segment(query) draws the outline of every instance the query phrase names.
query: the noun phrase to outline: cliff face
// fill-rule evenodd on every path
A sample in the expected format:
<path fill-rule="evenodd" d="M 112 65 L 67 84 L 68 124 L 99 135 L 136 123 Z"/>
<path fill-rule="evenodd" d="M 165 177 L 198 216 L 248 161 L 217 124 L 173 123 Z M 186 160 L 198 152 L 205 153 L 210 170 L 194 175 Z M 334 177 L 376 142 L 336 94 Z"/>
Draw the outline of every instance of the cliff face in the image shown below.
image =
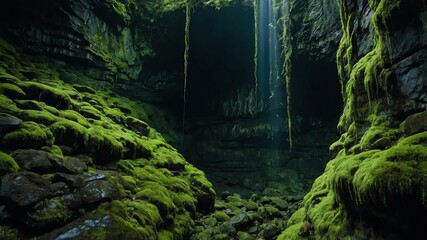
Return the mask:
<path fill-rule="evenodd" d="M 45 55 L 79 68 L 89 76 L 102 81 L 113 83 L 117 81 L 132 80 L 137 78 L 142 68 L 142 60 L 144 56 L 148 56 L 152 54 L 142 27 L 148 20 L 135 13 L 137 6 L 134 2 L 108 1 L 104 2 L 95 0 L 91 1 L 49 1 L 45 0 L 36 3 L 23 1 L 5 1 L 2 5 L 2 17 L 1 26 L 3 35 L 7 34 L 11 38 L 28 53 L 35 55 Z M 134 24 L 137 19 L 140 23 Z"/>
<path fill-rule="evenodd" d="M 426 140 L 427 126 L 425 122 L 427 100 L 426 95 L 426 20 L 427 9 L 424 1 L 383 1 L 339 1 L 343 35 L 337 55 L 337 61 L 345 106 L 338 127 L 343 136 L 329 148 L 334 159 L 328 163 L 325 172 L 314 183 L 312 189 L 304 199 L 304 206 L 289 220 L 290 227 L 281 235 L 280 239 L 293 239 L 315 236 L 320 239 L 343 238 L 347 237 L 384 239 L 425 238 L 427 234 L 423 226 L 427 223 L 426 214 L 427 208 L 425 198 L 427 190 L 426 181 L 427 174 L 426 157 L 427 151 Z"/>

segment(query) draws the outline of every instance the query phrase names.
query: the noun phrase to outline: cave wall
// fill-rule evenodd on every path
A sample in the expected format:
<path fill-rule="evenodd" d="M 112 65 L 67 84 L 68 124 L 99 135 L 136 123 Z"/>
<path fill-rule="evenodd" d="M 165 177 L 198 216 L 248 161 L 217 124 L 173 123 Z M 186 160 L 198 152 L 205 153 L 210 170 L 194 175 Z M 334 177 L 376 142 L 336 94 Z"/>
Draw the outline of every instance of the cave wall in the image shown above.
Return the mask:
<path fill-rule="evenodd" d="M 301 238 L 332 239 L 350 238 L 365 239 L 424 239 L 427 233 L 423 227 L 427 224 L 425 199 L 427 172 L 425 161 L 427 152 L 426 135 L 426 73 L 426 18 L 427 10 L 425 1 L 396 1 L 392 0 L 368 1 L 343 1 L 338 2 L 343 33 L 337 55 L 337 63 L 345 106 L 338 127 L 342 137 L 330 147 L 332 160 L 328 163 L 324 173 L 315 181 L 310 192 L 305 196 L 302 208 L 295 213 L 289 221 L 289 226 L 278 239 L 297 239 Z"/>
<path fill-rule="evenodd" d="M 283 81 L 277 84 L 277 96 L 282 96 L 277 107 L 268 97 L 260 94 L 263 83 L 259 83 L 258 100 L 263 103 L 255 110 L 255 87 L 253 55 L 254 51 L 253 7 L 240 7 L 223 9 L 215 13 L 207 11 L 195 12 L 192 20 L 197 23 L 192 27 L 191 44 L 190 67 L 186 132 L 185 145 L 180 149 L 188 159 L 206 171 L 208 175 L 215 183 L 258 191 L 268 187 L 269 182 L 286 182 L 285 172 L 292 170 L 312 179 L 319 175 L 328 160 L 327 147 L 338 137 L 335 125 L 341 111 L 341 98 L 335 56 L 341 34 L 338 4 L 334 1 L 294 1 L 291 9 L 293 46 L 294 52 L 292 59 L 292 102 L 294 145 L 293 151 L 289 152 L 289 144 L 286 113 L 285 90 Z M 207 27 L 216 35 L 211 33 L 201 34 Z M 218 66 L 212 63 L 215 59 L 223 65 Z M 253 175 L 261 176 L 254 183 Z M 214 51 L 205 50 L 207 46 Z M 210 71 L 201 71 L 204 67 Z M 303 181 L 303 185 L 312 184 Z M 197 18 L 199 14 L 203 19 Z"/>

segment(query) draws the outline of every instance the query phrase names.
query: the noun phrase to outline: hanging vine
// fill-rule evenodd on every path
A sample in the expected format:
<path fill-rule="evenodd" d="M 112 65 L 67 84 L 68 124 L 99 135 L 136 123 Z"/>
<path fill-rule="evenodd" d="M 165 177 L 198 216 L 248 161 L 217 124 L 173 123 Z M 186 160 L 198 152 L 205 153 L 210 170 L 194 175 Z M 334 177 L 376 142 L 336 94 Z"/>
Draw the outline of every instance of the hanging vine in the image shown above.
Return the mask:
<path fill-rule="evenodd" d="M 255 100 L 254 113 L 256 113 L 258 104 L 257 102 L 258 100 L 257 96 L 258 92 L 258 40 L 258 0 L 253 0 L 254 10 L 254 37 L 255 41 L 254 52 L 254 75 L 255 83 L 254 94 Z"/>
<path fill-rule="evenodd" d="M 186 3 L 186 7 L 185 14 L 186 12 L 185 27 L 185 37 L 184 63 L 184 77 L 183 98 L 183 107 L 182 132 L 183 136 L 182 141 L 182 147 L 184 147 L 184 131 L 185 125 L 186 105 L 186 94 L 187 88 L 188 68 L 189 49 L 190 35 L 190 23 L 191 11 L 190 7 L 191 3 L 191 0 L 187 0 Z"/>
<path fill-rule="evenodd" d="M 292 131 L 291 108 L 291 91 L 290 87 L 291 83 L 292 64 L 291 60 L 292 52 L 291 26 L 290 11 L 290 0 L 284 0 L 282 8 L 283 8 L 283 15 L 282 17 L 283 21 L 282 44 L 284 55 L 283 70 L 283 74 L 285 82 L 286 91 L 287 99 L 287 108 L 288 126 L 288 130 L 289 146 L 291 152 L 293 145 L 292 138 Z"/>

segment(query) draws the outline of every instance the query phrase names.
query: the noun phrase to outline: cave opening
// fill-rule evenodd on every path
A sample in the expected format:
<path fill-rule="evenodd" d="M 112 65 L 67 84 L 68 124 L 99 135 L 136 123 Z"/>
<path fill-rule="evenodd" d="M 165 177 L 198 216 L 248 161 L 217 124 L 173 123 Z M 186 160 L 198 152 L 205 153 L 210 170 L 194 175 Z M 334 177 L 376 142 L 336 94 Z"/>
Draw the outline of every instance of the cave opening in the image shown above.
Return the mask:
<path fill-rule="evenodd" d="M 214 184 L 218 192 L 229 191 L 245 194 L 256 192 L 271 191 L 272 186 L 281 184 L 292 191 L 307 191 L 313 180 L 320 175 L 329 159 L 328 146 L 339 137 L 335 128 L 342 110 L 341 88 L 339 84 L 334 52 L 322 55 L 297 49 L 299 39 L 293 39 L 292 70 L 291 84 L 292 100 L 292 120 L 295 148 L 290 153 L 287 126 L 285 84 L 281 75 L 283 56 L 281 43 L 279 35 L 272 45 L 280 45 L 275 53 L 278 81 L 272 85 L 276 94 L 273 98 L 277 104 L 271 102 L 269 58 L 268 50 L 262 50 L 260 58 L 267 63 L 261 75 L 267 83 L 258 88 L 259 101 L 265 101 L 264 106 L 257 111 L 253 111 L 255 86 L 254 71 L 254 13 L 252 7 L 237 5 L 219 9 L 202 8 L 193 10 L 191 17 L 186 116 L 184 134 L 184 146 L 178 140 L 175 145 L 187 160 L 203 170 Z M 158 54 L 147 63 L 152 75 L 160 74 L 171 75 L 169 82 L 172 90 L 168 91 L 163 103 L 179 122 L 182 115 L 182 90 L 183 84 L 179 79 L 183 79 L 183 57 L 185 15 L 181 12 L 173 12 L 164 15 L 154 36 L 154 51 Z M 300 190 L 291 189 L 290 185 L 301 185 Z M 270 26 L 269 19 L 262 19 L 266 27 Z M 180 124 L 176 124 L 176 131 L 181 132 Z M 269 32 L 267 27 L 267 32 L 260 32 L 260 38 Z M 296 26 L 292 34 L 300 30 Z M 255 180 L 254 175 L 261 176 Z"/>

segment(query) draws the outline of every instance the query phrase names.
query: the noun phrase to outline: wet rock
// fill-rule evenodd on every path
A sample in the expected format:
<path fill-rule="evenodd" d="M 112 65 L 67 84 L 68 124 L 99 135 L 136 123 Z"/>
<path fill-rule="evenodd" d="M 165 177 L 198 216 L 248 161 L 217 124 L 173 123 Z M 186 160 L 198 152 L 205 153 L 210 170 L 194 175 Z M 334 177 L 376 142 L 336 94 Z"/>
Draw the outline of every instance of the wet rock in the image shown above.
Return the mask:
<path fill-rule="evenodd" d="M 73 157 L 66 156 L 65 158 L 61 158 L 52 156 L 48 156 L 54 166 L 56 171 L 62 172 L 65 173 L 75 174 L 82 173 L 87 170 L 87 167 L 80 159 Z"/>
<path fill-rule="evenodd" d="M 224 234 L 226 234 L 231 237 L 232 237 L 236 236 L 237 232 L 236 228 L 233 225 L 229 223 L 222 223 L 220 226 L 220 232 Z"/>
<path fill-rule="evenodd" d="M 417 113 L 410 116 L 406 118 L 406 119 L 401 125 L 401 127 L 405 134 L 410 135 L 412 135 L 427 130 L 427 110 L 423 112 Z"/>
<path fill-rule="evenodd" d="M 74 239 L 89 239 L 90 236 L 94 237 L 98 231 L 98 234 L 100 230 L 107 228 L 114 224 L 113 217 L 110 215 L 103 215 L 105 216 L 91 217 L 84 217 L 77 219 L 63 227 L 57 229 L 50 233 L 39 238 L 42 240 L 49 240 L 53 239 L 57 240 Z"/>
<path fill-rule="evenodd" d="M 25 172 L 14 173 L 3 176 L 1 179 L 0 197 L 2 197 L 21 206 L 27 206 L 35 203 L 50 195 L 52 193 L 52 189 L 50 183 L 37 174 L 32 172 L 27 172 L 23 171 Z"/>
<path fill-rule="evenodd" d="M 65 206 L 57 199 L 52 199 L 44 201 L 36 205 L 28 214 L 28 219 L 26 219 L 26 223 L 27 227 L 34 229 L 40 229 L 53 228 L 53 226 L 66 224 L 65 223 L 73 216 L 73 212 L 71 211 Z"/>
<path fill-rule="evenodd" d="M 222 200 L 226 200 L 227 198 L 228 197 L 233 195 L 228 191 L 224 191 L 220 193 L 222 194 L 220 195 Z"/>
<path fill-rule="evenodd" d="M 66 183 L 62 182 L 56 182 L 51 184 L 52 192 L 53 192 L 52 195 L 55 196 L 61 196 L 70 193 L 70 188 Z"/>
<path fill-rule="evenodd" d="M 17 118 L 7 114 L 1 113 L 0 116 L 0 134 L 4 134 L 18 128 L 22 123 L 22 121 L 21 120 Z"/>
<path fill-rule="evenodd" d="M 36 172 L 42 174 L 46 173 L 53 172 L 53 166 L 48 156 L 48 153 L 44 151 L 31 149 L 26 150 L 20 149 L 21 150 L 17 150 L 11 154 L 12 156 L 21 168 L 25 170 Z"/>
<path fill-rule="evenodd" d="M 239 214 L 230 218 L 229 223 L 229 224 L 238 229 L 245 225 L 248 221 L 249 220 L 248 216 L 244 213 L 240 213 L 242 214 Z"/>
<path fill-rule="evenodd" d="M 74 189 L 81 188 L 83 187 L 85 183 L 85 179 L 80 175 L 73 175 L 60 173 L 56 173 L 58 174 L 55 174 L 52 180 L 52 182 L 56 183 L 59 182 L 63 182 L 67 184 L 69 188 Z"/>
<path fill-rule="evenodd" d="M 296 18 L 295 27 L 299 27 L 296 31 L 297 47 L 299 51 L 312 55 L 316 58 L 329 58 L 332 60 L 341 38 L 342 32 L 340 23 L 339 8 L 335 0 L 320 0 L 318 1 L 296 1 L 291 12 L 298 12 L 301 14 L 295 14 Z"/>
<path fill-rule="evenodd" d="M 85 166 L 93 166 L 94 160 L 93 158 L 87 155 L 77 155 L 73 157 L 78 159 L 85 164 L 87 165 Z M 68 155 L 66 154 L 64 153 L 64 155 Z"/>
<path fill-rule="evenodd" d="M 250 234 L 254 234 L 258 232 L 259 231 L 258 226 L 253 226 L 249 228 L 248 233 Z"/>
<path fill-rule="evenodd" d="M 271 204 L 275 207 L 281 210 L 286 210 L 288 208 L 289 204 L 284 200 L 278 197 L 272 197 L 271 200 Z"/>
<path fill-rule="evenodd" d="M 389 139 L 385 138 L 381 138 L 377 140 L 369 147 L 372 149 L 378 149 L 383 150 L 389 147 L 390 147 L 391 143 L 391 141 Z"/>
<path fill-rule="evenodd" d="M 106 178 L 106 177 L 105 173 L 101 172 L 98 172 L 94 173 L 86 173 L 83 175 L 84 177 L 85 182 L 88 182 L 98 180 L 105 180 Z"/>
<path fill-rule="evenodd" d="M 263 237 L 266 239 L 273 239 L 278 236 L 282 229 L 275 225 L 267 225 L 264 229 L 263 233 Z"/>
<path fill-rule="evenodd" d="M 67 206 L 70 208 L 75 208 L 96 203 L 107 201 L 111 201 L 117 199 L 121 199 L 122 195 L 119 190 L 117 186 L 105 180 L 97 180 L 86 183 L 84 187 L 79 189 L 74 193 L 62 196 L 60 200 Z"/>

